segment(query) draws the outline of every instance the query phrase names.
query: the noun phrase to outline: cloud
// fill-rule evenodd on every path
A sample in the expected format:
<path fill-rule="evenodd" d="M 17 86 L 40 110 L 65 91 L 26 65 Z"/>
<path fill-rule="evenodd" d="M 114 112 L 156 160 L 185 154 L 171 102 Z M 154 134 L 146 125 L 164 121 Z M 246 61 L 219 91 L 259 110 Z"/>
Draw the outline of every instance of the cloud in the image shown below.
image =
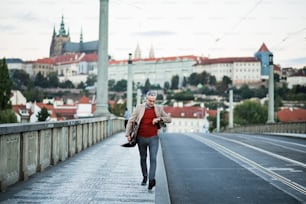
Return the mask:
<path fill-rule="evenodd" d="M 19 28 L 17 26 L 9 25 L 11 24 L 7 25 L 2 25 L 4 24 L 1 25 L 0 23 L 0 31 L 3 31 L 4 32 L 17 30 Z"/>
<path fill-rule="evenodd" d="M 175 35 L 176 33 L 170 31 L 158 30 L 150 30 L 152 31 L 138 32 L 134 32 L 133 35 L 141 36 L 152 37 L 156 37 L 171 36 Z"/>
<path fill-rule="evenodd" d="M 290 67 L 301 68 L 305 66 L 306 66 L 306 57 L 301 57 L 303 58 L 297 58 L 285 60 L 279 60 L 279 62 L 282 66 L 283 67 Z"/>

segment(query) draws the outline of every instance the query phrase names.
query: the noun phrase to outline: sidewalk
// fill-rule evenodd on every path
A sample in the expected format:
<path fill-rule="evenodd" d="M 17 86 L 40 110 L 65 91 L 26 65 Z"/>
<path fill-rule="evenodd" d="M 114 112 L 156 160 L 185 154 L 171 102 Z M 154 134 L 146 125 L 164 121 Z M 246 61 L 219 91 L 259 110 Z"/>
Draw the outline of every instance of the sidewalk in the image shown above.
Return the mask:
<path fill-rule="evenodd" d="M 165 204 L 170 203 L 168 188 L 163 162 L 161 147 L 159 150 L 156 179 L 157 181 L 156 187 L 152 191 L 148 191 L 147 186 L 140 186 L 142 178 L 139 161 L 138 148 L 126 148 L 119 146 L 127 141 L 123 133 L 119 133 L 99 143 L 76 155 L 68 160 L 48 169 L 44 172 L 35 175 L 27 181 L 19 183 L 7 189 L 8 192 L 0 193 L 0 203 L 62 203 L 85 204 L 102 203 L 109 204 L 130 203 L 137 204 L 152 203 Z"/>

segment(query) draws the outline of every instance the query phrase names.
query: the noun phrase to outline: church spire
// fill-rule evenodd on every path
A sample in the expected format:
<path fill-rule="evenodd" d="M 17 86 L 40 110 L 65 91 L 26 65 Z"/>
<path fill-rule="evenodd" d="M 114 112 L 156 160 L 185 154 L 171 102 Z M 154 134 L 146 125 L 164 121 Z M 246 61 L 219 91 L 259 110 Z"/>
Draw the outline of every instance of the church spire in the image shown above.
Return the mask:
<path fill-rule="evenodd" d="M 64 18 L 62 14 L 62 18 L 60 26 L 59 35 L 66 35 L 65 27 L 64 22 Z"/>
<path fill-rule="evenodd" d="M 137 45 L 134 55 L 134 59 L 141 59 L 141 52 L 138 42 Z"/>
<path fill-rule="evenodd" d="M 154 50 L 152 45 L 151 44 L 151 48 L 149 52 L 149 58 L 155 58 L 155 55 Z"/>
<path fill-rule="evenodd" d="M 56 32 L 55 27 L 54 25 L 53 32 L 53 37 L 56 36 Z"/>

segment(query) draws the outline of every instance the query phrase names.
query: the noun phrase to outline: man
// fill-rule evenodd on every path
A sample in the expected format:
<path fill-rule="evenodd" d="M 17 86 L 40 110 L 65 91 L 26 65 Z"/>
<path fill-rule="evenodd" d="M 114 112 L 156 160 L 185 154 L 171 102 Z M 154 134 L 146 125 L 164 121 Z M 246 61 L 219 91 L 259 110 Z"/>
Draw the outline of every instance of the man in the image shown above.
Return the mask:
<path fill-rule="evenodd" d="M 126 135 L 129 142 L 131 140 L 130 133 L 132 126 L 133 122 L 137 122 L 139 125 L 137 137 L 137 140 L 140 157 L 140 161 L 143 178 L 141 185 L 146 185 L 148 177 L 149 179 L 148 189 L 151 190 L 156 184 L 155 176 L 156 168 L 156 161 L 159 143 L 158 130 L 158 124 L 162 122 L 166 123 L 170 123 L 171 119 L 168 114 L 164 111 L 162 107 L 154 105 L 156 100 L 156 92 L 150 91 L 146 94 L 146 103 L 138 105 L 129 120 L 127 126 L 126 131 Z M 149 149 L 150 164 L 149 175 L 147 169 L 147 149 Z"/>
<path fill-rule="evenodd" d="M 130 114 L 127 107 L 126 109 L 125 107 L 125 111 L 124 115 L 125 121 L 124 126 L 126 129 L 127 123 L 130 117 Z"/>

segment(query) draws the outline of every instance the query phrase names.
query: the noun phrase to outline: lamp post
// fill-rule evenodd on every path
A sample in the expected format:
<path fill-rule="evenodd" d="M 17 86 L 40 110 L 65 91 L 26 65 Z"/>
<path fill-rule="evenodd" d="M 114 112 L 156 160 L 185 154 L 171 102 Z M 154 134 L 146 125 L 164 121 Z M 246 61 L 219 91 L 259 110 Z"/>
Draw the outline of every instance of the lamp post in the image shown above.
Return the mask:
<path fill-rule="evenodd" d="M 274 118 L 274 72 L 273 57 L 273 53 L 269 54 L 269 78 L 268 95 L 268 119 L 267 123 L 275 123 Z"/>
<path fill-rule="evenodd" d="M 229 128 L 233 128 L 233 89 L 231 85 L 229 87 Z"/>
<path fill-rule="evenodd" d="M 132 98 L 133 94 L 132 87 L 133 78 L 132 71 L 132 55 L 133 54 L 129 53 L 128 64 L 128 72 L 127 89 L 127 107 L 129 112 L 132 112 Z"/>
<path fill-rule="evenodd" d="M 141 93 L 140 86 L 140 82 L 137 82 L 137 96 L 136 105 L 139 105 L 141 102 Z"/>
<path fill-rule="evenodd" d="M 220 110 L 221 112 L 220 108 L 221 110 L 220 105 L 220 98 L 218 98 L 217 101 L 217 111 L 216 126 L 216 131 L 219 132 L 220 132 Z"/>
<path fill-rule="evenodd" d="M 97 83 L 97 87 L 96 96 L 97 94 L 96 108 L 95 115 L 98 116 L 107 116 L 111 115 L 108 110 L 108 55 L 108 14 L 109 0 L 100 0 L 100 6 L 99 29 L 99 34 L 98 57 L 98 64 Z"/>

